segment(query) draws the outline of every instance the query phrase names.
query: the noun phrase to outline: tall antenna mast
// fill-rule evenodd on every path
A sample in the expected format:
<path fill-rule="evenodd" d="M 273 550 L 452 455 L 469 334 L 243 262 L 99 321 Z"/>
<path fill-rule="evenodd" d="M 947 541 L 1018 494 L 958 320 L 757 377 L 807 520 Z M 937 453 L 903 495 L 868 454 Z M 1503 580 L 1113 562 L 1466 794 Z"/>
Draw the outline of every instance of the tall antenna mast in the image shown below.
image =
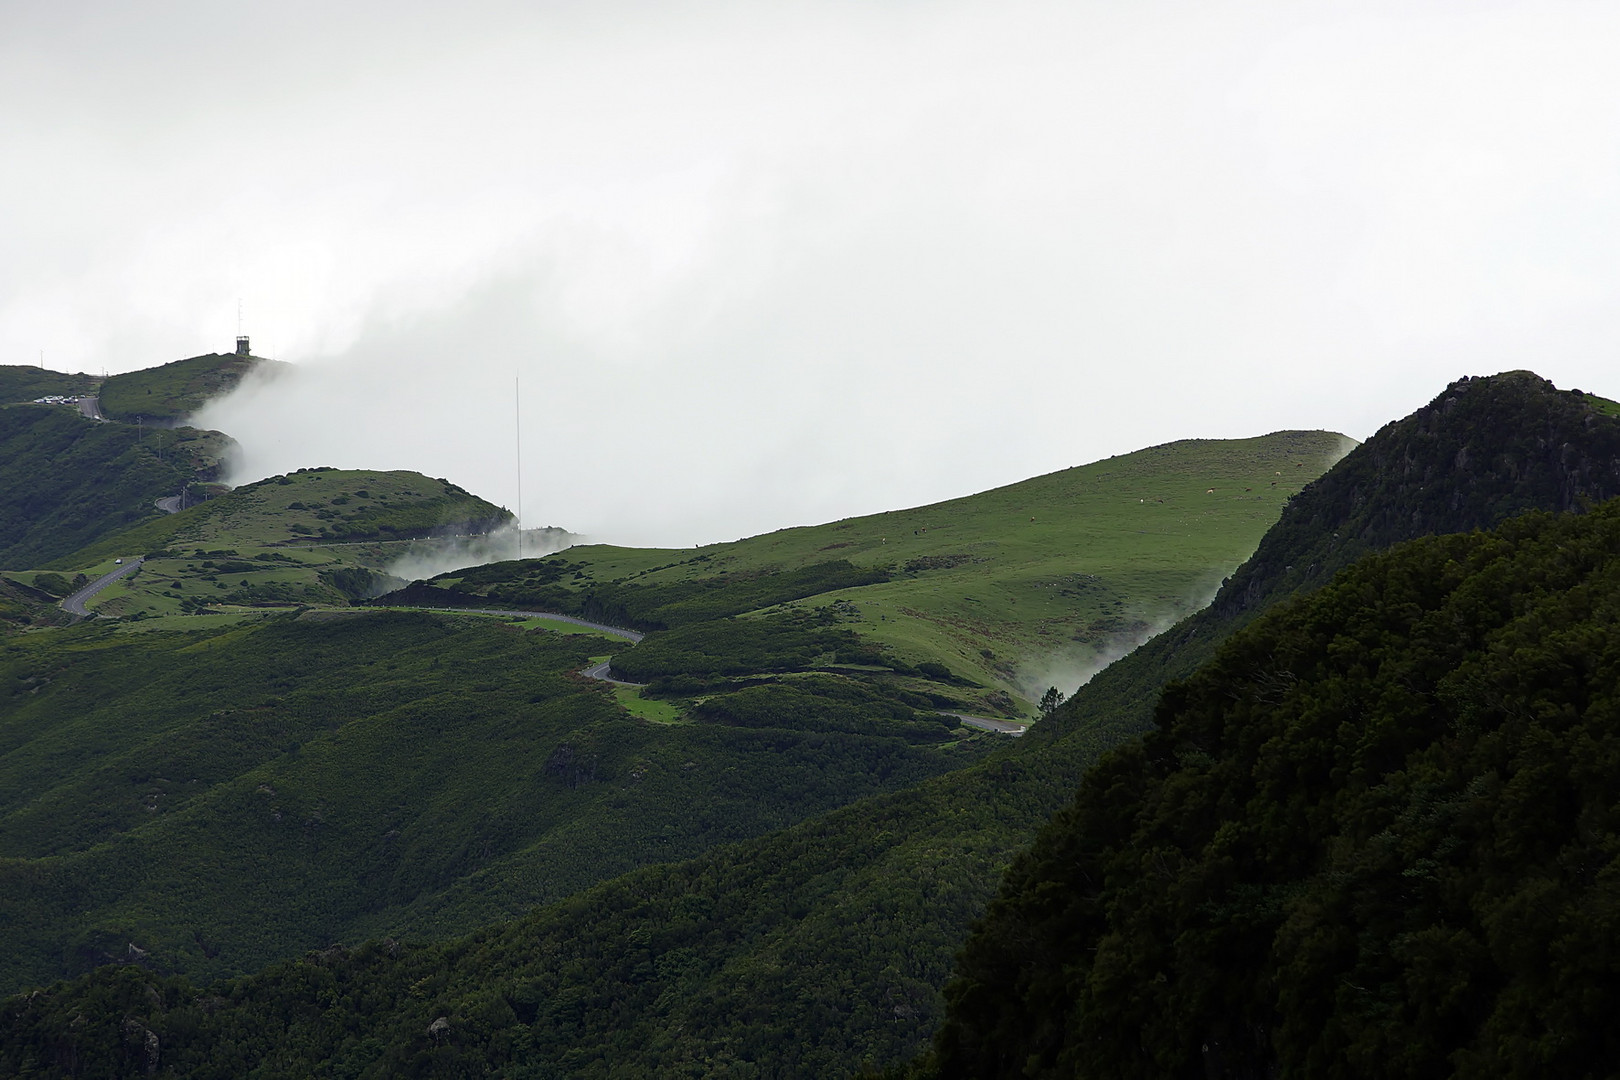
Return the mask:
<path fill-rule="evenodd" d="M 520 375 L 514 375 L 514 402 L 517 496 L 516 500 L 517 512 L 517 559 L 522 559 L 522 481 L 521 420 Z"/>

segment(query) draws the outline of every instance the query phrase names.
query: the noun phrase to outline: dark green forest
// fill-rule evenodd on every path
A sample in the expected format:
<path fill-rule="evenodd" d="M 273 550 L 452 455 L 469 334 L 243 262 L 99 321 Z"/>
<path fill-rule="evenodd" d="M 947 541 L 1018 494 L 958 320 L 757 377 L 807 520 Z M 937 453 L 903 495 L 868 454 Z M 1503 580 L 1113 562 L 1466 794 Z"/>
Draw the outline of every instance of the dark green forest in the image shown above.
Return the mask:
<path fill-rule="evenodd" d="M 1612 1020 L 1619 990 L 1620 861 L 1620 500 L 1582 516 L 1529 514 L 1491 533 L 1428 538 L 1370 558 L 1310 598 L 1276 610 L 1227 643 L 1209 666 L 1164 692 L 1153 733 L 1104 759 L 1014 868 L 966 948 L 947 995 L 949 1013 L 929 1075 L 942 1077 L 1591 1076 L 1612 1074 L 1620 1049 Z"/>

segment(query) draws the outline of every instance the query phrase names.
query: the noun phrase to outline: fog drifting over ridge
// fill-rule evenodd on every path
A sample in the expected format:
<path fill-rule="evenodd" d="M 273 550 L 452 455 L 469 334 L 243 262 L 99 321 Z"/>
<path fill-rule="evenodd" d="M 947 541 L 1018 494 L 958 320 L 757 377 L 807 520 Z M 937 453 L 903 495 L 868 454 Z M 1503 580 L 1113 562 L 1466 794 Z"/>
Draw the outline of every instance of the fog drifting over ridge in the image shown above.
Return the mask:
<path fill-rule="evenodd" d="M 1554 3 L 735 4 L 345 5 L 342 11 L 297 2 L 258 12 L 181 0 L 85 20 L 38 4 L 0 14 L 0 84 L 7 96 L 0 193 L 23 212 L 0 219 L 0 362 L 118 372 L 230 346 L 240 297 L 256 352 L 295 362 L 293 377 L 218 401 L 199 418 L 243 442 L 245 479 L 309 465 L 419 469 L 516 508 L 512 383 L 522 376 L 524 524 L 555 524 L 608 540 L 678 546 L 951 497 L 1159 442 L 1319 426 L 1362 438 L 1460 376 L 1528 366 L 1558 383 L 1618 396 L 1620 249 L 1620 13 L 1593 5 Z"/>

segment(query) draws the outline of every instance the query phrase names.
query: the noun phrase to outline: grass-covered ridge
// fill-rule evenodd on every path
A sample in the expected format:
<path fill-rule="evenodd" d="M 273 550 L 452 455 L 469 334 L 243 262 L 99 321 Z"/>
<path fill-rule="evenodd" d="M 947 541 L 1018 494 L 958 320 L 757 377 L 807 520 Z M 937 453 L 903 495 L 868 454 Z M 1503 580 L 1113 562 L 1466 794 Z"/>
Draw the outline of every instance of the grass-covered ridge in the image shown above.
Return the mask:
<path fill-rule="evenodd" d="M 206 354 L 150 368 L 111 376 L 100 385 L 99 403 L 104 416 L 130 423 L 141 421 L 148 424 L 178 425 L 208 400 L 231 390 L 251 371 L 263 365 L 278 363 L 256 357 L 233 354 Z"/>
<path fill-rule="evenodd" d="M 577 547 L 546 560 L 447 574 L 429 584 L 449 597 L 556 610 L 656 629 L 781 605 L 832 612 L 845 629 L 906 665 L 939 664 L 965 684 L 978 684 L 977 708 L 1026 715 L 1041 690 L 1057 681 L 1072 686 L 1109 655 L 1198 606 L 1255 545 L 1289 498 L 1328 467 L 1349 444 L 1342 436 L 1324 432 L 1284 432 L 1248 440 L 1192 440 L 1156 447 L 943 503 L 685 550 Z"/>
<path fill-rule="evenodd" d="M 63 373 L 35 367 L 11 365 L 0 365 L 0 405 L 30 402 L 45 396 L 79 396 L 93 394 L 101 382 L 101 377 L 82 373 L 75 374 Z"/>

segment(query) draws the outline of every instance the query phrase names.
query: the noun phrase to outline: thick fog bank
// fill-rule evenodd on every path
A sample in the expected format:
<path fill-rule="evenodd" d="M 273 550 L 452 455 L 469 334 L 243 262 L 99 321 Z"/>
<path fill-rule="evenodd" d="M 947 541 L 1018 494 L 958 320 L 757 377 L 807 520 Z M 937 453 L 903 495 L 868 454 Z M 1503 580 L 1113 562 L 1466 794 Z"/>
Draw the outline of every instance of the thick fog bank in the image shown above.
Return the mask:
<path fill-rule="evenodd" d="M 1088 3 L 644 4 L 234 6 L 178 1 L 85 20 L 46 4 L 12 10 L 0 35 L 0 91 L 10 103 L 0 197 L 29 211 L 0 221 L 0 362 L 120 371 L 230 346 L 241 307 L 256 352 L 297 362 L 299 379 L 243 392 L 205 417 L 244 443 L 243 478 L 313 464 L 417 467 L 548 522 L 611 539 L 677 546 L 952 496 L 1180 437 L 1245 437 L 1283 428 L 1324 428 L 1363 437 L 1461 375 L 1529 367 L 1561 384 L 1614 395 L 1620 283 L 1620 10 L 1567 2 Z M 524 452 L 520 501 L 512 381 L 521 374 Z"/>

